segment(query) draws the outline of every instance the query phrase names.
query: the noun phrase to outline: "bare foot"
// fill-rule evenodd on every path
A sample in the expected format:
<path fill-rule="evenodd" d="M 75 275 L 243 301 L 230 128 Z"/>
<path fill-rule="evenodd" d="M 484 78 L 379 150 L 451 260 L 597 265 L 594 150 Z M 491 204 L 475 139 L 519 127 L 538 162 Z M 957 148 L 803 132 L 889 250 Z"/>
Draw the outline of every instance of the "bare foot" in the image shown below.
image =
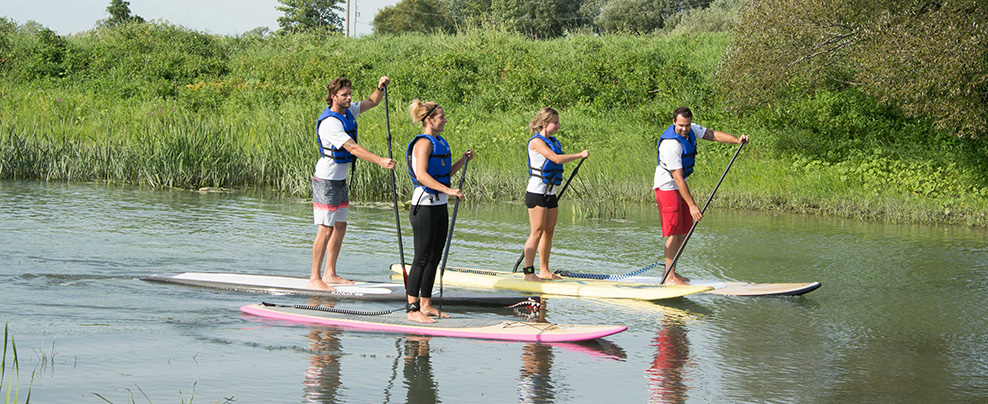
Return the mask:
<path fill-rule="evenodd" d="M 671 274 L 666 280 L 664 284 L 669 285 L 690 285 L 689 280 L 690 279 L 675 274 Z"/>
<path fill-rule="evenodd" d="M 427 324 L 436 323 L 437 321 L 431 318 L 425 314 L 420 311 L 414 311 L 408 313 L 408 320 L 410 321 Z"/>
<path fill-rule="evenodd" d="M 325 277 L 322 279 L 324 283 L 329 284 L 354 284 L 354 282 L 350 280 L 348 280 L 339 276 L 333 275 L 335 276 Z"/>
<path fill-rule="evenodd" d="M 336 289 L 330 286 L 320 279 L 310 279 L 307 285 L 308 289 L 316 290 L 329 291 L 335 291 Z"/>
<path fill-rule="evenodd" d="M 536 275 L 534 274 L 525 274 L 524 276 L 524 280 L 528 281 L 537 282 L 543 282 L 544 280 Z"/>
<path fill-rule="evenodd" d="M 547 271 L 542 271 L 540 270 L 539 276 L 543 279 L 551 279 L 549 280 L 556 279 L 562 279 L 562 277 L 557 274 Z"/>
<path fill-rule="evenodd" d="M 438 316 L 441 318 L 449 318 L 450 316 L 449 315 L 445 313 L 441 313 L 434 307 L 421 307 L 420 312 L 421 312 L 430 317 L 434 317 Z"/>

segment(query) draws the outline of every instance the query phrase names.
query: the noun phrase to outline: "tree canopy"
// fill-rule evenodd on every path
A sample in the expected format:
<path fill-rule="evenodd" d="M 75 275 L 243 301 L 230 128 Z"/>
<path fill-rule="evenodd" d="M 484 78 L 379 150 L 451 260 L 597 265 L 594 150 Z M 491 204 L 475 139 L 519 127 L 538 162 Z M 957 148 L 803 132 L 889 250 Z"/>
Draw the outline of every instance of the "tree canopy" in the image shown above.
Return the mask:
<path fill-rule="evenodd" d="M 603 5 L 595 21 L 603 32 L 614 32 L 644 34 L 651 33 L 665 27 L 667 19 L 678 13 L 690 10 L 699 6 L 707 1 L 693 0 L 608 0 Z"/>
<path fill-rule="evenodd" d="M 497 22 L 510 31 L 522 33 L 534 38 L 552 38 L 562 36 L 567 30 L 577 28 L 583 25 L 583 21 L 579 13 L 581 0 L 491 0 L 490 19 Z"/>
<path fill-rule="evenodd" d="M 119 0 L 111 0 L 110 4 L 106 9 L 110 16 L 108 19 L 103 21 L 101 25 L 113 26 L 129 22 L 135 22 L 142 23 L 146 21 L 141 17 L 132 14 L 129 5 L 129 1 Z"/>
<path fill-rule="evenodd" d="M 281 29 L 286 32 L 300 32 L 316 30 L 330 30 L 342 32 L 343 20 L 338 13 L 344 11 L 340 5 L 345 0 L 277 0 L 284 6 L 277 6 L 276 9 L 284 13 L 283 17 L 278 17 L 278 23 Z"/>
<path fill-rule="evenodd" d="M 710 2 L 700 0 L 404 0 L 393 7 L 389 7 L 379 12 L 380 19 L 375 16 L 375 32 L 382 33 L 415 32 L 434 32 L 437 25 L 443 25 L 439 19 L 448 18 L 450 29 L 462 30 L 468 27 L 496 27 L 511 32 L 521 33 L 533 38 L 553 38 L 562 36 L 569 32 L 581 31 L 585 32 L 649 34 L 664 27 L 667 19 L 678 13 L 699 8 Z M 379 23 L 385 26 L 381 29 L 376 28 Z M 433 6 L 432 3 L 440 3 L 441 7 Z M 428 8 L 442 11 L 424 11 Z M 428 21 L 415 21 L 435 18 Z"/>
<path fill-rule="evenodd" d="M 739 104 L 751 107 L 783 96 L 804 94 L 813 90 L 855 88 L 885 104 L 899 108 L 908 115 L 929 119 L 937 128 L 951 131 L 960 136 L 979 136 L 988 132 L 988 3 L 978 0 L 935 1 L 919 0 L 835 0 L 827 2 L 808 0 L 763 0 L 749 3 L 741 9 L 735 40 L 725 60 L 721 75 L 728 97 Z"/>
<path fill-rule="evenodd" d="M 386 7 L 377 14 L 373 21 L 375 34 L 397 34 L 407 32 L 431 33 L 440 32 L 449 32 L 453 30 L 453 22 L 438 0 L 403 0 L 393 6 Z"/>

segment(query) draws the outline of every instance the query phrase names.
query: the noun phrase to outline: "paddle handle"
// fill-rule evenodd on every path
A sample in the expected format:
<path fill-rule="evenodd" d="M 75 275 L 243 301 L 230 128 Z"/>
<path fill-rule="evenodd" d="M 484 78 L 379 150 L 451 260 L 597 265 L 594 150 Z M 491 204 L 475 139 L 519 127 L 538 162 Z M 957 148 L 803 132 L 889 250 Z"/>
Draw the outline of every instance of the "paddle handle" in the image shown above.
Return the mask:
<path fill-rule="evenodd" d="M 399 256 L 402 269 L 403 279 L 407 290 L 407 271 L 405 267 L 405 262 L 403 250 L 403 246 L 398 205 L 398 198 L 396 184 L 396 175 L 394 170 L 390 170 L 391 182 L 392 188 L 393 204 L 399 250 Z M 386 120 L 386 135 L 388 147 L 388 153 L 389 159 L 393 159 L 392 138 L 390 128 L 388 93 L 388 86 L 384 85 L 384 97 Z"/>
<path fill-rule="evenodd" d="M 687 244 L 695 230 L 699 222 L 694 222 L 685 239 L 678 250 L 671 263 L 665 269 L 660 283 L 664 283 L 672 269 L 674 268 L 678 260 L 681 256 Z M 716 192 L 726 176 L 745 143 L 742 141 L 736 151 L 717 184 L 710 194 L 705 204 L 701 210 L 701 215 L 704 213 L 711 202 Z"/>

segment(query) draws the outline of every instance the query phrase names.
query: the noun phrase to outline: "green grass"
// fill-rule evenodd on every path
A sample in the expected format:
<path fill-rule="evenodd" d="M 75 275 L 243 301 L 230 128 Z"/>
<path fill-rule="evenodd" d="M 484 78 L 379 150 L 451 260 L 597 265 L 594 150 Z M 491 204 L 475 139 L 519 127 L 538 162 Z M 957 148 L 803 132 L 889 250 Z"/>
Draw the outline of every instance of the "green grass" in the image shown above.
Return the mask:
<path fill-rule="evenodd" d="M 9 334 L 7 322 L 5 323 L 4 332 L 4 342 L 2 360 L 0 360 L 0 393 L 3 397 L 5 404 L 18 403 L 20 392 L 20 372 L 19 363 L 16 346 L 13 336 Z M 26 404 L 30 402 L 31 390 L 31 385 L 33 385 L 33 378 L 34 374 L 32 373 L 31 383 L 28 388 L 24 403 Z M 11 356 L 10 368 L 8 379 L 8 344 L 10 348 L 9 352 Z"/>
<path fill-rule="evenodd" d="M 412 191 L 403 159 L 406 144 L 421 128 L 408 117 L 407 106 L 413 98 L 436 101 L 445 107 L 449 122 L 445 133 L 456 154 L 471 147 L 479 156 L 471 165 L 466 193 L 480 201 L 521 200 L 526 179 L 524 147 L 528 120 L 544 105 L 561 111 L 560 138 L 568 151 L 591 151 L 568 198 L 580 201 L 580 214 L 592 218 L 621 216 L 620 203 L 650 203 L 656 141 L 675 106 L 691 105 L 699 124 L 738 135 L 747 133 L 754 141 L 743 151 L 713 203 L 719 207 L 792 211 L 902 222 L 950 223 L 985 226 L 988 139 L 961 139 L 933 131 L 926 122 L 908 118 L 851 90 L 824 90 L 739 115 L 719 101 L 716 72 L 732 36 L 725 34 L 654 36 L 576 36 L 540 42 L 498 31 L 476 31 L 458 35 L 345 38 L 303 34 L 264 38 L 211 36 L 164 24 L 154 23 L 107 28 L 59 40 L 21 30 L 8 31 L 0 47 L 0 70 L 0 179 L 33 179 L 51 181 L 95 181 L 186 188 L 213 187 L 270 190 L 297 197 L 309 196 L 309 179 L 317 157 L 313 128 L 316 115 L 324 108 L 324 84 L 343 74 L 355 82 L 355 99 L 365 99 L 381 74 L 392 77 L 389 110 L 400 197 L 407 200 Z M 713 187 L 734 151 L 732 146 L 703 143 L 692 182 L 698 201 Z M 390 200 L 390 175 L 373 163 L 359 162 L 350 184 L 354 201 Z M 360 117 L 360 143 L 380 156 L 388 153 L 383 105 Z"/>

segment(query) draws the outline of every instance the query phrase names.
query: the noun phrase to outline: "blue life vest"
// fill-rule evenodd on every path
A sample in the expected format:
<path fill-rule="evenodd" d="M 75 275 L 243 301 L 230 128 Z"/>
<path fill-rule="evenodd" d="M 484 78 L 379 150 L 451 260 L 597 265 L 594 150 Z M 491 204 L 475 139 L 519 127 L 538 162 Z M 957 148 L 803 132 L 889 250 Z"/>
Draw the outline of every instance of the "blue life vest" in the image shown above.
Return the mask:
<path fill-rule="evenodd" d="M 421 138 L 428 139 L 432 145 L 432 149 L 429 156 L 426 172 L 434 179 L 447 187 L 451 185 L 451 149 L 445 139 L 440 136 L 435 137 L 424 134 L 420 134 L 413 138 L 407 147 L 406 154 L 406 161 L 409 173 L 413 183 L 416 187 L 422 187 L 426 193 L 433 194 L 438 194 L 438 191 L 425 186 L 418 181 L 415 175 L 412 160 L 413 151 L 415 143 Z"/>
<path fill-rule="evenodd" d="M 680 142 L 683 147 L 682 159 L 683 175 L 684 179 L 689 177 L 692 172 L 697 152 L 695 135 L 692 129 L 688 132 L 688 140 L 674 132 L 674 125 L 670 125 L 663 133 L 657 145 L 657 165 L 662 166 L 658 149 L 662 141 L 667 140 L 675 140 Z"/>
<path fill-rule="evenodd" d="M 528 170 L 530 177 L 537 177 L 541 179 L 544 184 L 561 185 L 563 174 L 563 165 L 552 161 L 546 157 L 541 167 L 533 167 L 531 161 L 530 154 L 528 154 Z M 538 133 L 529 139 L 529 143 L 534 139 L 539 139 L 546 143 L 550 150 L 557 154 L 562 154 L 562 150 L 561 145 L 555 137 L 548 138 Z"/>
<path fill-rule="evenodd" d="M 317 120 L 317 140 L 321 156 L 332 158 L 336 164 L 351 163 L 357 158 L 343 147 L 337 148 L 332 146 L 327 150 L 324 146 L 318 133 L 318 128 L 322 121 L 330 117 L 337 119 L 343 124 L 344 130 L 356 143 L 357 139 L 357 122 L 349 110 L 345 110 L 345 116 L 332 111 L 328 106 L 321 114 Z"/>

